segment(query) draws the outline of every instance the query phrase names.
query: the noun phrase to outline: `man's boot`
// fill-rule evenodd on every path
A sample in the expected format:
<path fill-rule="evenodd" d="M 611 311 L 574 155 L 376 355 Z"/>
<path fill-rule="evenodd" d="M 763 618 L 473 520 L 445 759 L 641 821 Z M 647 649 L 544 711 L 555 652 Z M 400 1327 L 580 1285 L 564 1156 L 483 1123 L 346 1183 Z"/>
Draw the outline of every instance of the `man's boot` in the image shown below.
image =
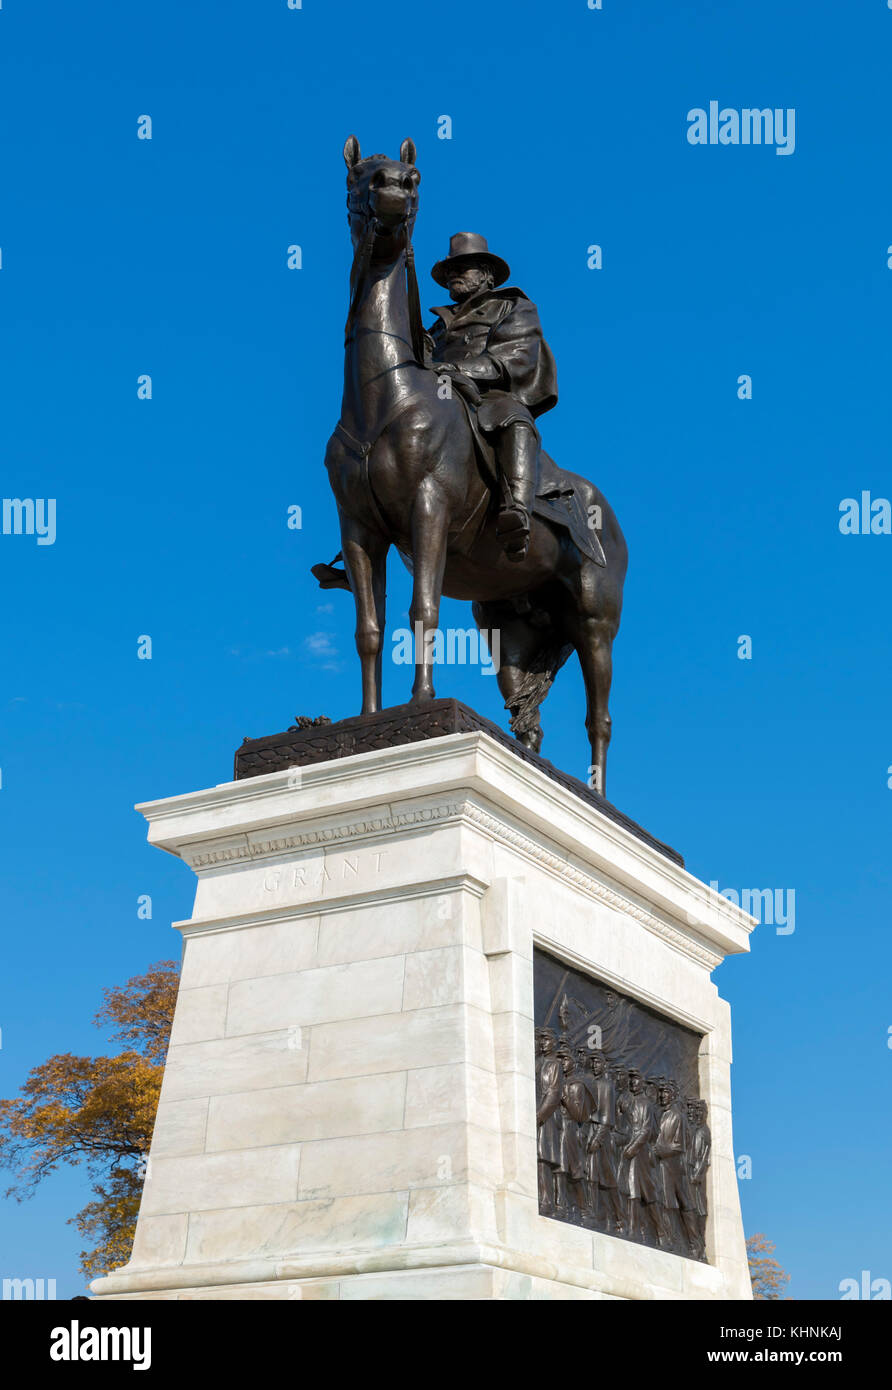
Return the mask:
<path fill-rule="evenodd" d="M 539 438 L 528 424 L 516 422 L 506 427 L 499 436 L 497 448 L 498 459 L 504 490 L 508 495 L 503 497 L 497 524 L 497 535 L 508 559 L 518 561 L 524 559 L 528 551 L 530 532 L 530 513 L 536 486 L 539 448 Z"/>

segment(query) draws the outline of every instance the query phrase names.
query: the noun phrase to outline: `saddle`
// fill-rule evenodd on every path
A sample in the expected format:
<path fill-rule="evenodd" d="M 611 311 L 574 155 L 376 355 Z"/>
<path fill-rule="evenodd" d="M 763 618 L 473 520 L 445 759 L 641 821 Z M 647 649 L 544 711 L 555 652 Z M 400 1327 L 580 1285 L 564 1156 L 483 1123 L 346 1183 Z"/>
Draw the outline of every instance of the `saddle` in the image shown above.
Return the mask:
<path fill-rule="evenodd" d="M 605 568 L 606 558 L 596 531 L 589 524 L 589 517 L 568 476 L 543 449 L 539 452 L 539 489 L 533 501 L 532 514 L 565 530 L 582 555 Z M 503 489 L 493 445 L 480 428 L 476 408 L 480 398 L 476 389 L 465 392 L 464 383 L 456 382 L 456 392 L 466 412 L 474 441 L 475 452 L 482 475 L 497 496 Z M 311 571 L 322 589 L 337 588 L 350 590 L 349 581 L 344 570 L 336 567 L 342 557 L 340 551 L 331 563 L 313 565 Z"/>

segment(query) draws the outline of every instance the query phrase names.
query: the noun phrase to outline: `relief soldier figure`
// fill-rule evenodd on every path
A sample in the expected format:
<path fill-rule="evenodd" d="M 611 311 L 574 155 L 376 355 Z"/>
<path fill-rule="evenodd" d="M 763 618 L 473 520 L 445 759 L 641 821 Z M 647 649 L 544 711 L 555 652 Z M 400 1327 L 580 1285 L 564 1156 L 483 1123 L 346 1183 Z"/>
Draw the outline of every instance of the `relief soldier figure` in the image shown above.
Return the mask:
<path fill-rule="evenodd" d="M 560 1212 L 568 1213 L 571 1199 L 580 1222 L 584 1219 L 586 1204 L 585 1200 L 583 1154 L 580 1129 L 591 1113 L 591 1098 L 583 1075 L 570 1048 L 562 1047 L 558 1052 L 563 1072 L 563 1083 L 561 1095 L 561 1128 L 560 1161 L 556 1174 L 557 1207 Z"/>
<path fill-rule="evenodd" d="M 628 1141 L 628 1128 L 626 1110 L 630 1097 L 628 1086 L 628 1069 L 621 1066 L 614 1069 L 615 1093 L 615 1126 L 613 1139 L 614 1159 L 620 1197 L 627 1203 L 628 1194 L 627 1177 L 627 1161 L 623 1155 Z"/>
<path fill-rule="evenodd" d="M 664 1209 L 664 1222 L 663 1243 L 673 1243 L 673 1237 L 682 1233 L 673 1230 L 676 1211 L 680 1215 L 688 1245 L 692 1253 L 698 1253 L 700 1241 L 695 1214 L 695 1205 L 686 1170 L 686 1134 L 685 1115 L 674 1081 L 664 1079 L 658 1087 L 659 1125 L 654 1151 L 658 1163 L 662 1205 Z"/>
<path fill-rule="evenodd" d="M 554 1214 L 557 1204 L 557 1174 L 561 1159 L 561 1097 L 563 1082 L 562 1068 L 557 1052 L 557 1042 L 553 1029 L 545 1027 L 538 1030 L 536 1082 L 537 1088 L 537 1130 L 539 1199 L 540 1212 L 547 1215 Z"/>
<path fill-rule="evenodd" d="M 705 1232 L 707 1211 L 706 1178 L 711 1156 L 711 1135 L 707 1122 L 708 1106 L 706 1101 L 693 1101 L 693 1113 L 692 1134 L 689 1147 L 689 1174 L 694 1203 L 699 1247 L 698 1252 L 699 1258 L 705 1258 Z"/>
<path fill-rule="evenodd" d="M 652 1105 L 646 1094 L 644 1076 L 636 1069 L 630 1069 L 629 1076 L 630 1099 L 626 1111 L 630 1137 L 626 1147 L 628 1196 L 628 1229 L 633 1238 L 645 1240 L 648 1228 L 659 1243 L 664 1241 L 664 1225 L 659 1204 L 652 1146 L 656 1135 L 655 1119 Z"/>
<path fill-rule="evenodd" d="M 589 1075 L 587 1082 L 592 1101 L 589 1131 L 586 1146 L 586 1177 L 591 1208 L 602 1228 L 621 1235 L 625 1228 L 624 1214 L 618 1191 L 613 1149 L 613 1138 L 615 1119 L 615 1100 L 614 1083 L 609 1074 L 607 1058 L 602 1051 L 593 1051 L 588 1060 Z"/>
<path fill-rule="evenodd" d="M 439 318 L 429 333 L 434 367 L 473 383 L 477 399 L 483 397 L 477 413 L 479 428 L 493 440 L 502 486 L 497 532 L 507 557 L 522 560 L 529 546 L 531 508 L 537 488 L 540 438 L 534 419 L 557 404 L 556 365 L 544 339 L 536 307 L 519 288 L 505 285 L 511 271 L 505 261 L 490 252 L 485 237 L 472 233 L 457 233 L 451 237 L 449 254 L 432 268 L 432 278 L 447 289 L 454 304 L 432 309 Z"/>

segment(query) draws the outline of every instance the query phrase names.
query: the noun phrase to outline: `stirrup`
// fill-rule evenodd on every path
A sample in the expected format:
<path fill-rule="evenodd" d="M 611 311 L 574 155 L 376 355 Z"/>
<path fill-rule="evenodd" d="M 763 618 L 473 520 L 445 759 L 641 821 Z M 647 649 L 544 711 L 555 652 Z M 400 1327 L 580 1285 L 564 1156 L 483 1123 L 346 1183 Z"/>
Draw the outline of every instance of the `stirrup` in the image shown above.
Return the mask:
<path fill-rule="evenodd" d="M 322 589 L 329 589 L 338 588 L 351 591 L 350 582 L 345 570 L 337 568 L 335 561 L 330 564 L 318 564 L 311 567 L 311 572 Z M 339 554 L 335 560 L 341 558 Z"/>

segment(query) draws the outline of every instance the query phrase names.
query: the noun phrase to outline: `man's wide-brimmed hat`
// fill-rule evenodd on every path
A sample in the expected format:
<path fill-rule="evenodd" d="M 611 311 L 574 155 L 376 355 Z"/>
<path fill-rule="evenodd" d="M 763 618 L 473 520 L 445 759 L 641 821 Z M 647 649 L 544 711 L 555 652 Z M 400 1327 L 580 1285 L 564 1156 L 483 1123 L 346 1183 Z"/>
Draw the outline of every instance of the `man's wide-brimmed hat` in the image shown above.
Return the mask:
<path fill-rule="evenodd" d="M 486 238 L 478 234 L 462 232 L 451 236 L 448 256 L 435 264 L 431 272 L 432 277 L 439 285 L 448 286 L 448 276 L 467 265 L 480 265 L 488 267 L 493 273 L 495 287 L 506 281 L 510 274 L 510 268 L 504 260 L 489 251 Z"/>

